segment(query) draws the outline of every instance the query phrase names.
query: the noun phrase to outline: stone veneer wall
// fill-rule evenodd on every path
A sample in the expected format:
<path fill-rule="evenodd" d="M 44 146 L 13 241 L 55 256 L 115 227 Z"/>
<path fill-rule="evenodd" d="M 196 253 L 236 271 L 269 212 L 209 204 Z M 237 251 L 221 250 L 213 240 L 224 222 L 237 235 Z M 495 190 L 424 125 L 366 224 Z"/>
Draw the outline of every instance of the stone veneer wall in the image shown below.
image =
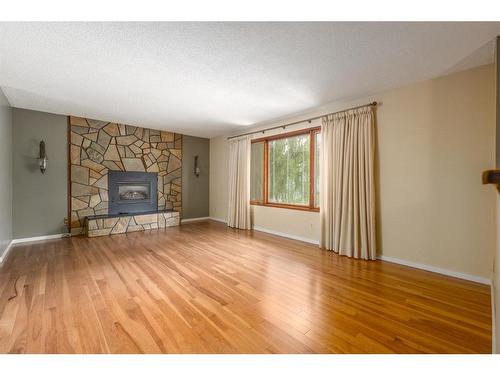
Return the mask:
<path fill-rule="evenodd" d="M 70 175 L 71 189 L 71 234 L 82 234 L 85 217 L 93 215 L 108 214 L 108 170 L 158 172 L 158 210 L 171 209 L 180 212 L 182 207 L 181 182 L 182 135 L 163 131 L 70 116 L 69 120 L 71 129 L 70 136 L 70 155 L 71 171 Z"/>

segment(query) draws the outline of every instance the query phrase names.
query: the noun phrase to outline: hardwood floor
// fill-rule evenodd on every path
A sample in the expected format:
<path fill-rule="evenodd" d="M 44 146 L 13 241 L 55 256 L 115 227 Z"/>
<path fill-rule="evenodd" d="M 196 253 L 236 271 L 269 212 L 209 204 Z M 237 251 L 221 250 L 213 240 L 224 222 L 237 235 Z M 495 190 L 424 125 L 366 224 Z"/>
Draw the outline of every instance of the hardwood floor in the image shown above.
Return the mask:
<path fill-rule="evenodd" d="M 315 246 L 258 232 L 250 233 L 234 231 L 216 222 L 200 222 L 164 230 L 96 238 L 74 238 L 16 245 L 6 263 L 0 270 L 0 352 L 27 353 L 489 353 L 491 349 L 491 312 L 489 287 L 389 263 L 357 261 L 320 250 Z"/>

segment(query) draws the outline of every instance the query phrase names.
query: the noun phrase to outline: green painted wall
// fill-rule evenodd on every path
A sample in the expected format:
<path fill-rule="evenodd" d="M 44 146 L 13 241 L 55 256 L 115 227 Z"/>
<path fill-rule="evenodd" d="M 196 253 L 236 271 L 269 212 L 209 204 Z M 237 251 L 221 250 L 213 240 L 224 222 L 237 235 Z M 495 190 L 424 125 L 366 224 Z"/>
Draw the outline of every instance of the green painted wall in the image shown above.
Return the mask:
<path fill-rule="evenodd" d="M 210 143 L 209 139 L 183 135 L 182 156 L 182 219 L 205 217 L 209 217 L 209 151 Z M 200 170 L 200 174 L 197 178 L 194 173 L 194 156 L 198 155 L 198 159 Z"/>
<path fill-rule="evenodd" d="M 12 157 L 13 179 L 13 238 L 24 238 L 57 234 L 68 232 L 63 221 L 67 215 L 67 117 L 60 115 L 22 109 L 13 108 L 13 149 Z M 45 174 L 41 173 L 36 159 L 39 151 L 39 143 L 41 139 L 45 141 L 48 160 L 48 167 Z"/>
<path fill-rule="evenodd" d="M 0 259 L 12 239 L 12 180 L 11 157 L 12 127 L 12 111 L 6 98 L 0 89 Z"/>
<path fill-rule="evenodd" d="M 68 232 L 63 220 L 67 217 L 67 116 L 53 114 L 23 109 L 12 108 L 12 153 L 13 187 L 13 238 L 24 238 L 64 233 Z M 183 219 L 209 216 L 209 139 L 187 136 L 183 136 L 182 174 L 183 214 Z M 40 172 L 37 161 L 39 144 L 40 140 L 45 140 L 48 158 L 48 167 L 45 175 Z M 199 155 L 199 164 L 201 171 L 199 178 L 194 175 L 194 155 Z"/>

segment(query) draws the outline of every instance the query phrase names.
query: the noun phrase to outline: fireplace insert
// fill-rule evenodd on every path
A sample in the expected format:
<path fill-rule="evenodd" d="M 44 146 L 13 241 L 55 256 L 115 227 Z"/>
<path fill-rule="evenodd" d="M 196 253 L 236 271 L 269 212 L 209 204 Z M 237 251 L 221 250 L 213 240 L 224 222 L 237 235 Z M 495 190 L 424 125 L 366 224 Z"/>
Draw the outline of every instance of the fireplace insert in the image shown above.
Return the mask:
<path fill-rule="evenodd" d="M 155 211 L 157 210 L 157 173 L 108 171 L 108 183 L 109 195 L 108 214 L 125 214 Z"/>

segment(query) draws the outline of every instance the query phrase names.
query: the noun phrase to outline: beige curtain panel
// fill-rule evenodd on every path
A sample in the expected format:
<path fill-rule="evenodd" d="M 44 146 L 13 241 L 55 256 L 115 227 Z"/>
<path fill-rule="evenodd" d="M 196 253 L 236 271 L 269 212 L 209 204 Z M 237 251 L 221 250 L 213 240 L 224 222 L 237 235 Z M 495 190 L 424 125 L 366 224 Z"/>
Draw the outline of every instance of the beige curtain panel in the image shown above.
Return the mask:
<path fill-rule="evenodd" d="M 229 191 L 228 214 L 228 226 L 239 229 L 251 229 L 250 216 L 250 184 L 251 142 L 249 137 L 243 137 L 229 140 Z"/>
<path fill-rule="evenodd" d="M 323 117 L 321 130 L 320 171 L 320 246 L 346 256 L 364 259 L 376 259 L 375 212 L 374 163 L 375 142 L 374 127 L 374 113 L 371 106 L 348 111 Z"/>

